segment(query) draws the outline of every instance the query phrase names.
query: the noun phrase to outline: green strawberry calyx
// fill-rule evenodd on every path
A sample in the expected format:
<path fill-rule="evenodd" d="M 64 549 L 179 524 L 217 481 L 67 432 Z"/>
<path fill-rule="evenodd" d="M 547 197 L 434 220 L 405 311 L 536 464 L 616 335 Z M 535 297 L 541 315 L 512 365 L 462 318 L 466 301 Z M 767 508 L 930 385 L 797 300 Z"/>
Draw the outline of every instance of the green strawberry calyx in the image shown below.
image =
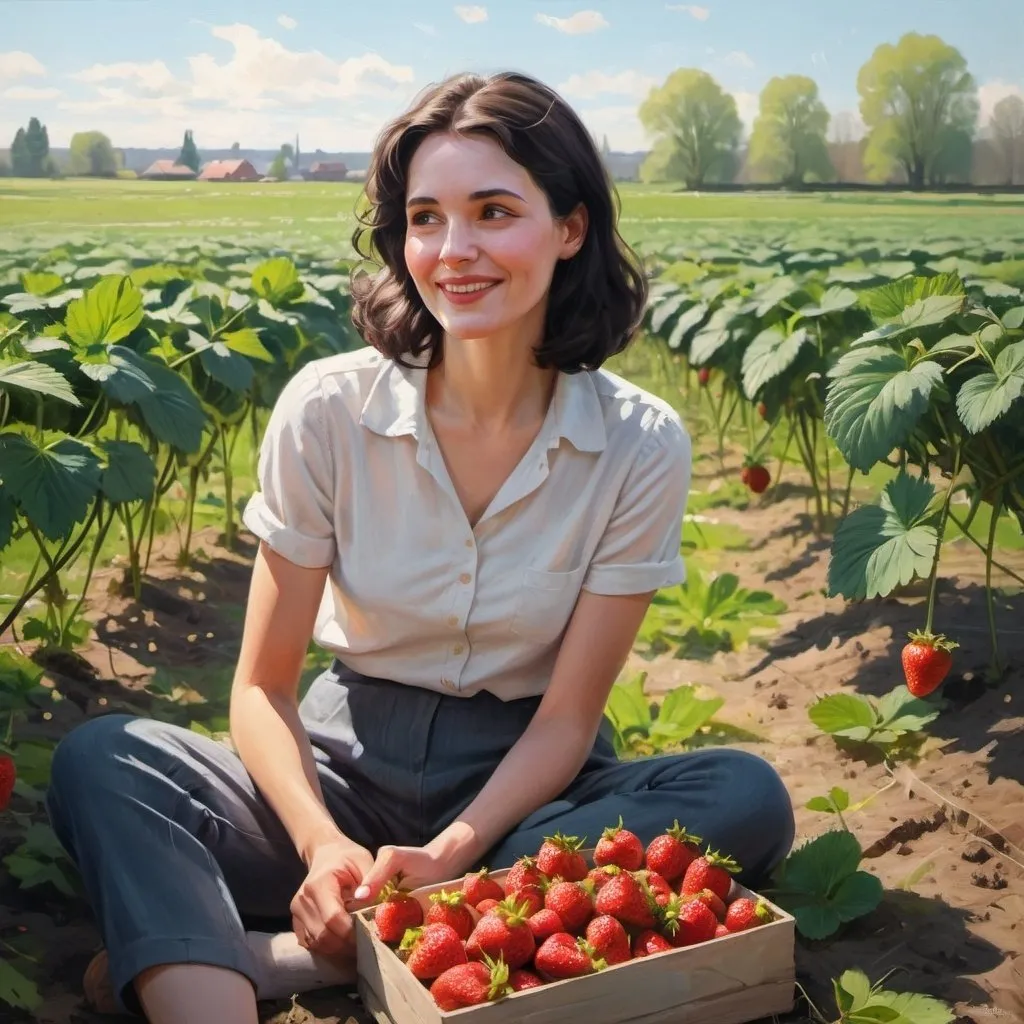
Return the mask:
<path fill-rule="evenodd" d="M 582 839 L 576 836 L 566 836 L 557 831 L 553 836 L 545 837 L 545 841 L 550 843 L 562 850 L 569 853 L 575 853 L 581 850 L 586 840 L 586 836 Z"/>
<path fill-rule="evenodd" d="M 919 630 L 908 633 L 908 637 L 911 643 L 918 644 L 938 650 L 949 652 L 959 647 L 958 642 L 948 639 L 944 634 L 934 634 L 929 630 Z"/>
<path fill-rule="evenodd" d="M 401 887 L 401 873 L 393 879 L 388 881 L 382 888 L 378 896 L 377 903 L 392 902 L 400 902 L 410 895 L 411 890 Z"/>
<path fill-rule="evenodd" d="M 434 903 L 446 905 L 453 908 L 462 905 L 465 901 L 465 894 L 460 890 L 449 890 L 443 889 L 430 895 L 429 900 Z"/>
<path fill-rule="evenodd" d="M 709 866 L 721 869 L 731 874 L 738 874 L 741 870 L 740 865 L 732 858 L 715 851 L 709 847 L 704 856 L 705 860 Z"/>
<path fill-rule="evenodd" d="M 509 984 L 509 969 L 501 953 L 496 960 L 483 953 L 483 962 L 490 972 L 490 983 L 488 993 L 488 1000 L 493 1001 L 510 994 L 513 990 Z"/>
<path fill-rule="evenodd" d="M 408 951 L 413 949 L 423 933 L 423 927 L 416 928 L 407 928 L 399 945 L 399 950 L 404 951 Z"/>
<path fill-rule="evenodd" d="M 674 820 L 673 826 L 666 830 L 666 834 L 682 843 L 692 845 L 698 847 L 702 844 L 703 840 L 700 836 L 688 833 L 686 829 L 679 824 L 678 820 Z"/>
<path fill-rule="evenodd" d="M 514 927 L 525 925 L 530 913 L 530 904 L 528 900 L 518 901 L 515 896 L 510 896 L 498 903 L 495 910 L 504 920 L 507 926 Z"/>
<path fill-rule="evenodd" d="M 605 828 L 602 834 L 602 839 L 613 840 L 624 830 L 623 820 L 620 814 L 617 825 Z"/>
<path fill-rule="evenodd" d="M 608 966 L 606 960 L 598 956 L 596 948 L 583 937 L 579 937 L 576 942 L 578 948 L 590 959 L 594 972 L 604 970 Z"/>

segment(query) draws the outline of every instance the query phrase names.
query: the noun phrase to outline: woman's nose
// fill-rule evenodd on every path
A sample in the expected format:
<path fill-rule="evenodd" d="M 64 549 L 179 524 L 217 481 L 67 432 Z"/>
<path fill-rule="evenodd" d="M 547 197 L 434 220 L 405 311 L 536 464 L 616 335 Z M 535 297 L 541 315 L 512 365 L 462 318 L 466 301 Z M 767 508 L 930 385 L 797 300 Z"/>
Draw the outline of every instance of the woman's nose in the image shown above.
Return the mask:
<path fill-rule="evenodd" d="M 453 218 L 449 222 L 441 252 L 441 260 L 447 263 L 462 262 L 474 259 L 477 254 L 477 247 L 470 229 Z"/>

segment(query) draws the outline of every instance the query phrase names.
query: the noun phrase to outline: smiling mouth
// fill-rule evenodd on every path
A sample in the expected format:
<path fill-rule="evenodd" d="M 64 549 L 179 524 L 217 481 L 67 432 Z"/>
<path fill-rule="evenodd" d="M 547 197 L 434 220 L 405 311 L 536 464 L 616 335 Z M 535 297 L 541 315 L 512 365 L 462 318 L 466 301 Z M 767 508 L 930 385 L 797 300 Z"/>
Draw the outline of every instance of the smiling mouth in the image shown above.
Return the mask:
<path fill-rule="evenodd" d="M 477 282 L 466 284 L 449 284 L 441 283 L 439 286 L 443 292 L 455 295 L 465 295 L 483 291 L 492 288 L 500 282 L 494 281 L 488 281 L 486 282 Z"/>

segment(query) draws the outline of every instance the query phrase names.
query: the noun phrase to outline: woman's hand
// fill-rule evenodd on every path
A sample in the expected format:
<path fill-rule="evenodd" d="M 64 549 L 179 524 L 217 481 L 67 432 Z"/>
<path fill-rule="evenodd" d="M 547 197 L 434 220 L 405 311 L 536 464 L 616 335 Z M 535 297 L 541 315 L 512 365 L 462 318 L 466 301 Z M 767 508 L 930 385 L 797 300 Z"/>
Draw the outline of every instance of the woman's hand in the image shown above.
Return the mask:
<path fill-rule="evenodd" d="M 374 903 L 384 885 L 400 875 L 402 887 L 410 889 L 452 880 L 464 872 L 464 866 L 450 854 L 443 854 L 431 847 L 383 846 L 379 850 L 371 868 L 363 876 L 361 886 L 355 891 L 351 909 L 358 909 Z"/>
<path fill-rule="evenodd" d="M 352 921 L 346 906 L 375 864 L 373 855 L 365 848 L 349 841 L 340 839 L 319 845 L 311 858 L 308 874 L 291 902 L 293 929 L 300 945 L 323 955 L 354 955 L 354 935 Z"/>

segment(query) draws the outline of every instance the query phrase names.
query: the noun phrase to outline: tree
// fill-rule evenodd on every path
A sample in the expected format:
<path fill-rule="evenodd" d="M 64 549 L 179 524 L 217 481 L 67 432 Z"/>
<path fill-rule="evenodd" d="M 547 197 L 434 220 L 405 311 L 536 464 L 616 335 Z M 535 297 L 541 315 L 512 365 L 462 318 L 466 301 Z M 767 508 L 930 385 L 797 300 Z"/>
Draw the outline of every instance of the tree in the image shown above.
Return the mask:
<path fill-rule="evenodd" d="M 652 170 L 663 167 L 682 179 L 688 189 L 695 189 L 710 181 L 730 180 L 735 168 L 735 155 L 743 132 L 734 98 L 723 91 L 716 81 L 706 72 L 694 69 L 678 69 L 670 75 L 662 86 L 653 88 L 639 108 L 639 120 L 655 140 L 654 148 L 648 159 L 653 164 L 641 173 L 649 181 Z"/>
<path fill-rule="evenodd" d="M 108 137 L 99 131 L 77 132 L 70 141 L 69 172 L 74 175 L 80 175 L 102 177 L 115 177 L 120 169 L 120 161 Z"/>
<path fill-rule="evenodd" d="M 964 134 L 971 138 L 979 111 L 975 83 L 960 52 L 936 36 L 907 33 L 895 44 L 880 44 L 858 74 L 861 115 L 869 131 L 865 163 L 870 178 L 886 181 L 898 168 L 903 170 L 912 189 L 919 190 L 949 175 L 951 165 L 961 161 Z"/>
<path fill-rule="evenodd" d="M 291 159 L 293 154 L 293 149 L 291 144 L 285 143 L 280 148 L 268 171 L 268 176 L 279 180 L 283 180 L 288 177 L 288 163 Z"/>
<path fill-rule="evenodd" d="M 754 124 L 750 142 L 749 159 L 752 165 L 767 174 L 770 180 L 779 181 L 791 186 L 803 183 L 809 175 L 820 181 L 832 178 L 835 174 L 827 152 L 826 138 L 830 117 L 828 111 L 819 98 L 817 85 L 811 78 L 798 75 L 771 78 L 761 93 L 759 112 Z"/>
<path fill-rule="evenodd" d="M 1007 177 L 1005 182 L 1012 186 L 1015 182 L 1018 160 L 1024 140 L 1024 99 L 1019 95 L 1011 94 L 998 102 L 995 106 L 989 123 L 994 139 L 1006 162 Z"/>
<path fill-rule="evenodd" d="M 49 142 L 47 130 L 36 117 L 32 117 L 26 129 L 19 128 L 11 145 L 11 161 L 13 175 L 21 177 L 41 177 L 53 172 L 54 165 L 49 153 Z"/>
<path fill-rule="evenodd" d="M 201 164 L 201 158 L 193 138 L 193 134 L 191 130 L 186 130 L 181 151 L 176 162 L 180 165 L 187 166 L 198 174 Z"/>
<path fill-rule="evenodd" d="M 240 151 L 240 143 L 236 141 L 231 144 L 230 150 L 232 153 L 237 155 Z"/>

